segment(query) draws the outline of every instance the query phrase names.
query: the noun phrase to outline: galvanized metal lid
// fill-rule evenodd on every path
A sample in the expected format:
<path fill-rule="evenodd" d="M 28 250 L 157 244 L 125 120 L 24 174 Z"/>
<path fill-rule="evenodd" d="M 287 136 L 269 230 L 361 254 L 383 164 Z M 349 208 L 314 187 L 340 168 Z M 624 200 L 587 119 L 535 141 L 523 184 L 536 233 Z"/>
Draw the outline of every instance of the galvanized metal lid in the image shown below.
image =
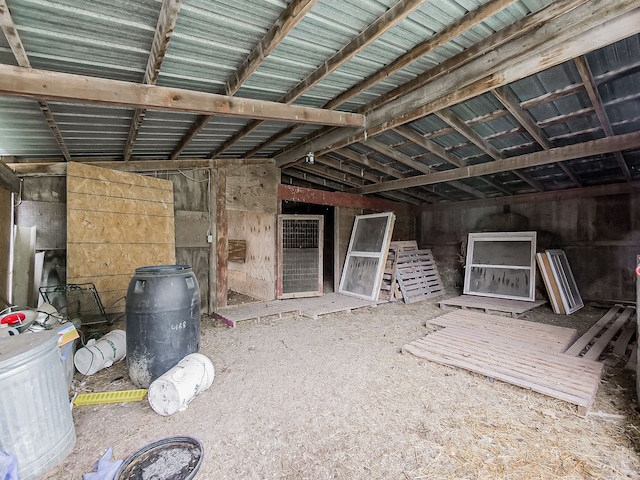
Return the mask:
<path fill-rule="evenodd" d="M 14 336 L 4 337 L 0 338 L 0 372 L 6 368 L 11 368 L 25 360 L 36 356 L 41 352 L 47 351 L 57 347 L 58 333 L 53 330 L 41 331 L 43 332 L 26 333 Z"/>

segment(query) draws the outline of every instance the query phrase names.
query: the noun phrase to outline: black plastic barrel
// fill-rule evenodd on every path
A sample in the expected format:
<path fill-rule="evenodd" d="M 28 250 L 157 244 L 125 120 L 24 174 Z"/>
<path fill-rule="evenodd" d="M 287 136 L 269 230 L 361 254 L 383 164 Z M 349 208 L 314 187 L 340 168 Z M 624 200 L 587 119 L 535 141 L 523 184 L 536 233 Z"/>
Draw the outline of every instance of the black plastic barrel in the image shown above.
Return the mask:
<path fill-rule="evenodd" d="M 148 388 L 153 381 L 172 368 L 185 356 L 199 351 L 200 341 L 200 299 L 198 283 L 191 267 L 187 265 L 162 265 L 137 268 L 129 284 L 126 299 L 126 355 L 129 374 L 134 384 L 141 388 Z"/>

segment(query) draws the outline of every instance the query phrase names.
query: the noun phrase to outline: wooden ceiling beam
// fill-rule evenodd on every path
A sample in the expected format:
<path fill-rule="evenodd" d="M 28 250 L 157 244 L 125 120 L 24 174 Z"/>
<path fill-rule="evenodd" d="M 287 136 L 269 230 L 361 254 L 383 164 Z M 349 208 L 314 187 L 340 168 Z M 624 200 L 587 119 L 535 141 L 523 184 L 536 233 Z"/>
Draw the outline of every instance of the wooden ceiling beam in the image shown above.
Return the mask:
<path fill-rule="evenodd" d="M 394 178 L 406 178 L 407 175 L 392 167 L 373 160 L 367 156 L 347 148 L 343 148 L 334 152 L 356 163 L 362 164 L 368 168 L 380 171 Z M 433 187 L 426 189 L 432 194 L 440 198 L 445 198 L 448 200 L 452 200 L 451 196 L 445 195 Z M 420 200 L 428 202 L 433 202 L 434 200 L 430 198 L 422 196 L 419 196 Z M 415 197 L 419 195 L 414 192 L 407 192 Z M 383 181 L 380 179 L 376 180 L 370 179 L 376 183 Z M 326 156 L 321 156 L 322 159 L 329 158 Z M 383 148 L 384 143 L 379 145 Z"/>
<path fill-rule="evenodd" d="M 433 68 L 419 75 L 413 79 L 381 96 L 358 111 L 368 112 L 423 87 L 437 79 L 472 62 L 473 61 L 530 33 L 534 33 L 545 24 L 556 20 L 581 5 L 585 4 L 589 0 L 562 0 L 555 2 L 501 30 Z"/>
<path fill-rule="evenodd" d="M 388 165 L 386 165 L 371 159 L 365 155 L 348 148 L 343 148 L 335 151 L 334 153 L 338 154 L 354 162 L 362 165 L 370 169 L 374 169 L 394 178 L 404 178 L 407 176 L 398 170 Z"/>
<path fill-rule="evenodd" d="M 462 167 L 467 163 L 458 157 L 448 152 L 442 147 L 433 141 L 426 138 L 418 132 L 411 128 L 405 125 L 394 128 L 396 132 L 445 161 L 457 167 Z M 507 195 L 513 194 L 509 191 L 496 182 L 486 177 L 480 177 L 480 179 L 497 190 Z M 477 189 L 476 193 L 480 193 Z"/>
<path fill-rule="evenodd" d="M 412 158 L 404 154 L 390 146 L 372 138 L 370 138 L 361 142 L 360 143 L 402 164 L 422 173 L 432 173 L 432 169 L 428 166 L 412 159 Z"/>
<path fill-rule="evenodd" d="M 140 84 L 108 79 L 3 65 L 0 65 L 0 95 L 16 96 L 63 101 L 86 104 L 97 104 L 118 107 L 137 107 L 155 110 L 195 113 L 212 113 L 229 116 L 270 120 L 343 126 L 363 126 L 364 116 L 357 114 L 257 100 L 232 97 L 183 89 Z"/>
<path fill-rule="evenodd" d="M 31 67 L 30 61 L 8 7 L 6 0 L 0 0 L 0 26 L 19 66 L 27 68 Z M 71 155 L 65 142 L 61 131 L 47 102 L 43 100 L 39 100 L 38 105 L 46 121 L 56 140 L 65 160 L 70 161 Z"/>
<path fill-rule="evenodd" d="M 585 56 L 578 56 L 574 61 L 590 100 L 594 108 L 599 121 L 606 136 L 610 137 L 614 135 L 612 127 L 595 82 L 587 60 Z M 619 151 L 614 153 L 619 166 L 623 174 L 627 181 L 631 180 L 630 172 L 622 154 Z"/>
<path fill-rule="evenodd" d="M 360 208 L 377 211 L 406 211 L 413 207 L 403 203 L 393 202 L 388 200 L 338 192 L 331 192 L 312 189 L 282 184 L 278 185 L 278 199 L 283 200 L 329 206 Z"/>
<path fill-rule="evenodd" d="M 276 156 L 276 163 L 281 167 L 296 160 L 310 150 L 319 153 L 337 149 L 422 117 L 434 112 L 468 100 L 500 86 L 504 86 L 537 73 L 586 53 L 640 32 L 640 9 L 635 0 L 622 0 L 612 3 L 605 0 L 590 0 L 577 6 L 570 0 L 554 2 L 543 10 L 522 19 L 533 22 L 534 29 L 524 34 L 513 30 L 511 41 L 503 41 L 504 30 L 487 38 L 490 42 L 496 34 L 500 40 L 496 41 L 498 45 L 460 66 L 456 56 L 440 65 L 441 73 L 439 77 L 398 100 L 372 111 L 367 117 L 367 129 L 357 129 L 351 133 L 330 131 L 311 140 L 302 141 Z M 541 15 L 549 13 L 549 9 L 567 8 L 568 12 L 540 24 Z M 520 21 L 508 28 L 519 29 L 524 25 Z"/>
<path fill-rule="evenodd" d="M 240 88 L 265 60 L 299 23 L 316 4 L 318 0 L 293 0 L 288 6 L 246 58 L 237 70 L 232 74 L 225 87 L 226 94 L 230 96 L 234 95 Z"/>
<path fill-rule="evenodd" d="M 149 159 L 141 160 L 133 159 L 127 163 L 121 160 L 103 160 L 94 158 L 82 159 L 75 158 L 76 161 L 100 167 L 129 172 L 144 172 L 173 171 L 195 169 L 230 167 L 242 165 L 265 165 L 274 163 L 273 159 L 257 158 L 242 158 L 209 160 L 203 159 L 189 159 L 169 160 Z M 56 162 L 39 161 L 35 162 L 6 163 L 8 167 L 20 177 L 31 176 L 55 176 L 66 175 L 67 162 L 60 161 Z"/>
<path fill-rule="evenodd" d="M 324 108 L 332 109 L 344 103 L 368 89 L 377 83 L 387 78 L 440 47 L 495 15 L 515 2 L 515 0 L 493 0 L 466 14 L 459 19 L 433 35 L 425 41 L 417 45 L 410 50 L 376 72 L 339 95 L 326 104 Z"/>
<path fill-rule="evenodd" d="M 160 72 L 161 66 L 167 51 L 183 1 L 184 0 L 163 0 L 160 10 L 152 43 L 143 79 L 143 84 L 150 85 L 155 85 Z M 134 112 L 128 136 L 123 153 L 123 160 L 129 161 L 142 123 L 146 114 L 146 109 L 140 108 L 136 108 Z"/>
<path fill-rule="evenodd" d="M 393 180 L 357 189 L 355 193 L 363 194 L 384 191 L 408 188 L 423 185 L 428 185 L 476 177 L 482 175 L 487 175 L 575 159 L 612 153 L 618 151 L 640 148 L 640 131 L 613 137 L 607 137 L 578 144 L 553 148 L 549 150 L 522 155 L 459 168 L 451 170 L 416 176 L 398 180 Z"/>
<path fill-rule="evenodd" d="M 343 161 L 332 158 L 326 155 L 316 157 L 316 162 L 319 162 L 332 168 L 372 182 L 377 183 L 384 179 L 380 176 L 376 175 L 365 169 L 346 164 Z"/>
<path fill-rule="evenodd" d="M 433 173 L 433 170 L 428 166 L 414 160 L 410 157 L 391 147 L 383 143 L 373 139 L 369 139 L 361 143 L 393 159 L 406 166 L 423 173 Z M 458 189 L 478 198 L 483 198 L 486 196 L 477 190 L 458 181 L 454 181 L 450 184 Z M 431 193 L 435 193 L 441 196 L 441 192 L 434 191 Z"/>
<path fill-rule="evenodd" d="M 369 183 L 363 178 L 335 170 L 327 166 L 314 163 L 315 164 L 298 163 L 295 168 L 300 171 L 312 174 L 335 181 L 350 187 L 363 186 Z"/>
<path fill-rule="evenodd" d="M 274 23 L 259 42 L 230 77 L 225 86 L 225 93 L 229 96 L 234 96 L 244 83 L 297 25 L 319 0 L 293 0 Z M 205 115 L 198 118 L 172 152 L 171 159 L 177 158 L 188 145 L 208 123 L 215 115 Z"/>
<path fill-rule="evenodd" d="M 460 134 L 462 135 L 484 152 L 495 160 L 503 159 L 504 155 L 497 149 L 448 109 L 444 109 L 435 113 L 441 120 L 450 125 Z M 544 191 L 544 187 L 541 184 L 522 172 L 518 171 L 512 172 L 526 183 L 538 191 Z"/>
<path fill-rule="evenodd" d="M 528 112 L 523 109 L 515 95 L 509 86 L 499 87 L 492 91 L 494 95 L 507 109 L 516 120 L 544 150 L 549 150 L 553 145 L 545 134 Z M 569 178 L 578 186 L 582 186 L 582 183 L 568 166 L 563 163 L 557 164 Z"/>
<path fill-rule="evenodd" d="M 1 161 L 0 162 L 0 187 L 13 193 L 19 193 L 20 189 L 20 179 L 15 173 L 8 165 Z"/>
<path fill-rule="evenodd" d="M 469 12 L 459 19 L 416 46 L 376 72 L 339 95 L 322 107 L 332 109 L 342 104 L 421 58 L 474 27 L 480 24 L 514 3 L 517 0 L 492 0 L 476 9 Z M 253 155 L 300 127 L 293 124 L 284 131 L 277 134 L 247 153 L 247 157 Z"/>
<path fill-rule="evenodd" d="M 281 103 L 290 104 L 331 74 L 395 26 L 410 14 L 429 0 L 400 0 L 340 50 L 305 78 L 277 101 Z M 248 125 L 212 153 L 212 158 L 216 158 L 246 135 L 257 128 L 263 122 L 257 121 Z"/>
<path fill-rule="evenodd" d="M 508 197 L 498 197 L 481 200 L 474 200 L 458 202 L 444 203 L 440 203 L 433 205 L 426 205 L 421 209 L 426 212 L 435 211 L 493 207 L 525 203 L 549 203 L 579 198 L 591 198 L 601 196 L 617 195 L 640 191 L 640 181 L 636 181 L 577 188 L 569 188 L 560 190 L 540 192 L 527 194 L 515 195 Z"/>

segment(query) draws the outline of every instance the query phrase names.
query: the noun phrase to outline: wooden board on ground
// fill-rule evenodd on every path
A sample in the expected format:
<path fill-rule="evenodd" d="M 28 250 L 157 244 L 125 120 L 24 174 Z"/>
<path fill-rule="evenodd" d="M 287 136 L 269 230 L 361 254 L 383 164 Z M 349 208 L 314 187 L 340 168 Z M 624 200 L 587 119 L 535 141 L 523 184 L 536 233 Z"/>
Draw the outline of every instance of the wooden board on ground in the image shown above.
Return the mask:
<path fill-rule="evenodd" d="M 558 353 L 564 352 L 575 340 L 577 336 L 577 329 L 563 327 L 487 314 L 466 310 L 457 310 L 428 321 L 429 324 L 445 327 L 456 326 L 474 329 L 479 331 L 483 334 L 499 336 L 542 348 L 546 348 Z"/>
<path fill-rule="evenodd" d="M 404 345 L 403 351 L 434 362 L 466 369 L 484 375 L 577 405 L 579 414 L 585 416 L 594 401 L 603 371 L 603 365 L 597 362 L 550 351 L 548 348 L 543 348 L 506 338 L 479 330 L 456 326 L 450 326 Z"/>
<path fill-rule="evenodd" d="M 569 355 L 576 356 L 580 356 L 587 359 L 596 360 L 600 357 L 613 339 L 618 335 L 618 342 L 614 346 L 614 354 L 618 354 L 626 352 L 628 344 L 631 340 L 633 335 L 633 329 L 624 327 L 631 323 L 635 323 L 634 314 L 636 309 L 631 306 L 624 307 L 619 304 L 617 304 L 612 307 L 584 334 L 565 352 Z"/>
<path fill-rule="evenodd" d="M 463 309 L 471 308 L 480 309 L 487 313 L 491 311 L 510 313 L 513 318 L 517 318 L 524 313 L 547 302 L 543 300 L 538 300 L 533 302 L 527 301 L 474 296 L 472 295 L 461 295 L 461 296 L 439 301 L 438 304 L 441 308 L 445 306 L 461 307 Z"/>
<path fill-rule="evenodd" d="M 399 286 L 406 303 L 413 303 L 442 295 L 446 293 L 435 263 L 431 250 L 427 249 L 423 250 L 402 250 L 397 253 L 397 257 L 396 273 Z"/>
<path fill-rule="evenodd" d="M 281 318 L 285 314 L 292 314 L 301 315 L 315 319 L 322 315 L 331 313 L 349 311 L 359 308 L 374 306 L 383 302 L 360 299 L 335 293 L 331 293 L 318 297 L 314 297 L 279 300 L 219 308 L 215 313 L 215 317 L 229 327 L 235 327 L 237 322 L 248 320 L 259 320 L 271 317 Z"/>

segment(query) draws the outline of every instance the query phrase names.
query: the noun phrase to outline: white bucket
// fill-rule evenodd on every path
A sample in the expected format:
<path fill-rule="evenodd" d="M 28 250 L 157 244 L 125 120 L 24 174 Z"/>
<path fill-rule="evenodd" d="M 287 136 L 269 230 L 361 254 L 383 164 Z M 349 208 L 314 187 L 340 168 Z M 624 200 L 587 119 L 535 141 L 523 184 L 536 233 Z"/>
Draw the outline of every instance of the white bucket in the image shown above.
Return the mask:
<path fill-rule="evenodd" d="M 86 346 L 77 350 L 74 356 L 74 363 L 77 370 L 84 375 L 91 375 L 104 368 L 108 367 L 124 358 L 126 354 L 126 333 L 122 330 L 113 330 L 108 333 L 96 341 L 92 339 L 88 341 Z"/>
<path fill-rule="evenodd" d="M 150 384 L 148 391 L 148 399 L 151 406 L 156 413 L 165 416 L 171 415 L 179 411 L 183 411 L 196 396 L 210 387 L 213 381 L 215 373 L 214 366 L 208 357 L 199 353 L 193 353 L 184 357 L 178 364 Z"/>

